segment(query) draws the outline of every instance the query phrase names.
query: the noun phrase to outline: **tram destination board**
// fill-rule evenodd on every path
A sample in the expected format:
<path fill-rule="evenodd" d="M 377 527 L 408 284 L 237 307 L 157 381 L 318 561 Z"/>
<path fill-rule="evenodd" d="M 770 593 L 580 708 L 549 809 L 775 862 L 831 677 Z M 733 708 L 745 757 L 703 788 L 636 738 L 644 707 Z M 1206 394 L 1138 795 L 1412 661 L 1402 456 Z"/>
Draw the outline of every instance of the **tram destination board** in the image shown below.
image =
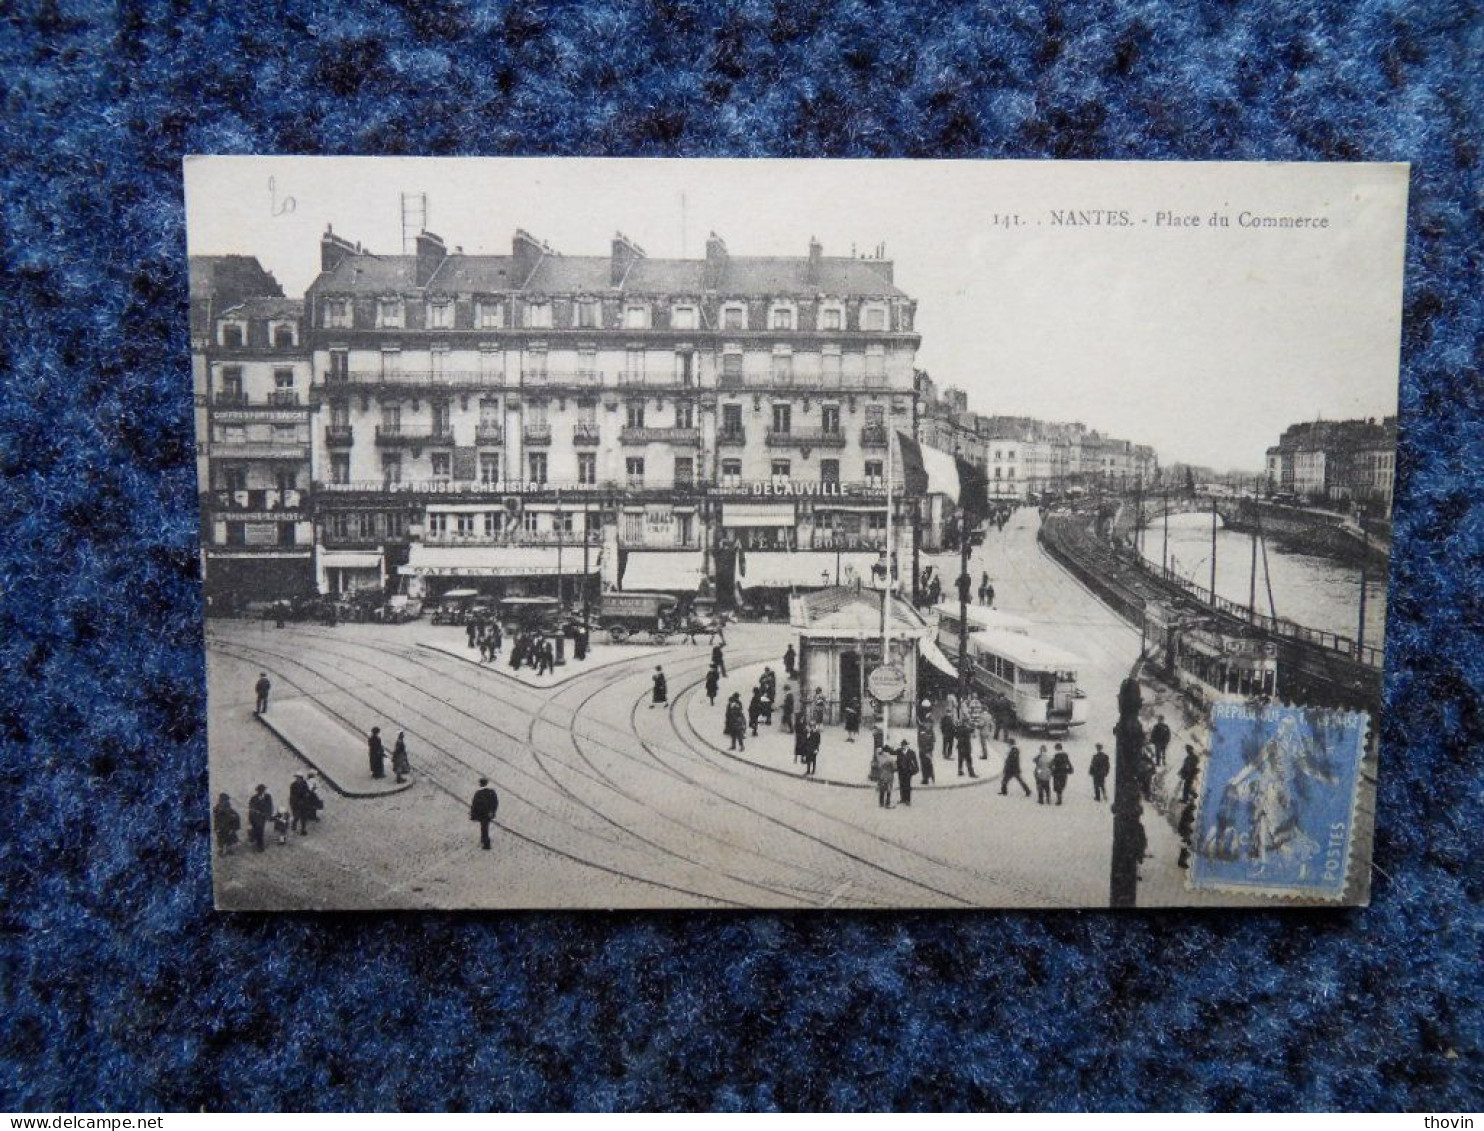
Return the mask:
<path fill-rule="evenodd" d="M 1355 906 L 1368 902 L 1388 590 L 1408 168 L 1395 164 L 192 157 L 184 165 L 197 434 L 214 898 L 233 910 Z"/>

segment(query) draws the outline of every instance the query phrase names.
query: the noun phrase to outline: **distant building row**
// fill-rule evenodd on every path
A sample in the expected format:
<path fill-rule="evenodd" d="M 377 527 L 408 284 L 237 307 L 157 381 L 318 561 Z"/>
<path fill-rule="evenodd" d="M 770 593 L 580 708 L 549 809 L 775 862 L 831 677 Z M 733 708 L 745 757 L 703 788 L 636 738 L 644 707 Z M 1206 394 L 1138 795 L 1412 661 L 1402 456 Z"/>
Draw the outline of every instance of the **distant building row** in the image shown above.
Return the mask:
<path fill-rule="evenodd" d="M 926 374 L 918 375 L 920 410 L 919 440 L 946 453 L 956 451 L 985 470 L 991 497 L 1016 498 L 1099 486 L 1123 490 L 1156 486 L 1160 477 L 1158 458 L 1152 447 L 1108 436 L 1079 423 L 1048 422 L 1027 417 L 982 415 L 969 410 L 966 392 L 952 387 L 940 391 Z"/>
<path fill-rule="evenodd" d="M 1293 424 L 1282 433 L 1278 444 L 1266 450 L 1266 477 L 1268 492 L 1290 494 L 1311 502 L 1361 504 L 1389 517 L 1392 508 L 1397 432 L 1396 417 L 1387 417 L 1378 423 L 1375 419 L 1332 421 L 1320 420 Z"/>

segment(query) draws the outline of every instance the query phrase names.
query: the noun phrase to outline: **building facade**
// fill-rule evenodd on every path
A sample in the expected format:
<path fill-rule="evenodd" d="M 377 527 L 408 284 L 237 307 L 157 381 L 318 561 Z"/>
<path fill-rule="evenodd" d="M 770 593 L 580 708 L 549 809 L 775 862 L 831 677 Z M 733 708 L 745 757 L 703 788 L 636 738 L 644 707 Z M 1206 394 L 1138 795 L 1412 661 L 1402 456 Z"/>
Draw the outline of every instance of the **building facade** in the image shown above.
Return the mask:
<path fill-rule="evenodd" d="M 651 259 L 630 238 L 616 235 L 606 256 L 565 256 L 520 230 L 508 255 L 466 255 L 424 231 L 413 255 L 377 256 L 328 231 L 321 241 L 321 270 L 304 301 L 315 408 L 311 460 L 316 479 L 317 583 L 328 593 L 404 580 L 412 596 L 472 585 L 503 593 L 572 593 L 582 586 L 693 589 L 707 576 L 724 600 L 747 590 L 783 589 L 831 569 L 860 576 L 884 548 L 887 444 L 891 428 L 912 431 L 916 303 L 895 285 L 891 260 L 826 257 L 817 241 L 800 257 L 734 257 L 714 234 L 702 259 Z M 909 549 L 910 523 L 904 523 L 897 544 Z"/>
<path fill-rule="evenodd" d="M 1293 424 L 1282 433 L 1278 444 L 1266 451 L 1266 480 L 1270 493 L 1294 494 L 1307 501 L 1322 504 L 1359 505 L 1389 516 L 1392 507 L 1397 429 L 1396 417 L 1388 417 L 1379 422 L 1375 420 L 1312 421 Z"/>

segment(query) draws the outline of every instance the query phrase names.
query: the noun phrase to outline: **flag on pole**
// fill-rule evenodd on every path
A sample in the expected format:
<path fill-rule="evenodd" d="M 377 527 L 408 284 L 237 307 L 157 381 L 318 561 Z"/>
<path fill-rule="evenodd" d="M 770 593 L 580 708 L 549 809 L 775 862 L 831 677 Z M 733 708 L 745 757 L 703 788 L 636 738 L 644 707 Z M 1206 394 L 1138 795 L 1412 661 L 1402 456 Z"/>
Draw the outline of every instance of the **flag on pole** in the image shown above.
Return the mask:
<path fill-rule="evenodd" d="M 976 523 L 986 517 L 989 509 L 987 476 L 982 469 L 956 455 L 921 445 L 898 430 L 897 439 L 901 456 L 904 493 L 910 496 L 936 493 L 945 495 L 960 508 L 967 523 Z"/>

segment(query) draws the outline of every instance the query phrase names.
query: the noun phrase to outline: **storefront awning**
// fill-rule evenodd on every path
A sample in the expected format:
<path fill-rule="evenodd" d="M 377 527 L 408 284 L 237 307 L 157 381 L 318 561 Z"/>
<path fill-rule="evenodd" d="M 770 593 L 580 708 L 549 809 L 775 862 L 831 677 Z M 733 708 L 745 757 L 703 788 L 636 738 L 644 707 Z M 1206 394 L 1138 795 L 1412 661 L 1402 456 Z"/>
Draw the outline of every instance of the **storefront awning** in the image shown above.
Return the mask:
<path fill-rule="evenodd" d="M 682 592 L 693 593 L 699 588 L 703 573 L 703 555 L 701 551 L 631 551 L 628 555 L 621 583 L 621 589 L 635 591 Z"/>
<path fill-rule="evenodd" d="M 320 553 L 320 565 L 328 568 L 373 569 L 381 567 L 382 555 L 375 551 L 343 551 L 325 550 Z"/>
<path fill-rule="evenodd" d="M 794 505 L 790 503 L 735 503 L 729 502 L 723 505 L 722 526 L 727 527 L 794 527 L 796 522 Z"/>
<path fill-rule="evenodd" d="M 945 675 L 953 679 L 958 679 L 958 672 L 953 664 L 934 641 L 929 638 L 923 638 L 920 643 L 920 656 Z"/>
<path fill-rule="evenodd" d="M 737 576 L 737 584 L 742 588 L 818 588 L 837 584 L 837 566 L 839 583 L 845 585 L 857 583 L 869 586 L 873 581 L 872 567 L 880 560 L 876 552 L 861 552 L 805 551 L 801 552 L 745 551 L 743 568 Z"/>
<path fill-rule="evenodd" d="M 429 546 L 416 543 L 410 546 L 409 563 L 399 568 L 399 574 L 410 576 L 466 577 L 502 577 L 571 576 L 584 574 L 584 554 L 581 546 L 568 548 L 517 546 Z M 598 572 L 602 552 L 587 552 L 587 573 Z"/>

